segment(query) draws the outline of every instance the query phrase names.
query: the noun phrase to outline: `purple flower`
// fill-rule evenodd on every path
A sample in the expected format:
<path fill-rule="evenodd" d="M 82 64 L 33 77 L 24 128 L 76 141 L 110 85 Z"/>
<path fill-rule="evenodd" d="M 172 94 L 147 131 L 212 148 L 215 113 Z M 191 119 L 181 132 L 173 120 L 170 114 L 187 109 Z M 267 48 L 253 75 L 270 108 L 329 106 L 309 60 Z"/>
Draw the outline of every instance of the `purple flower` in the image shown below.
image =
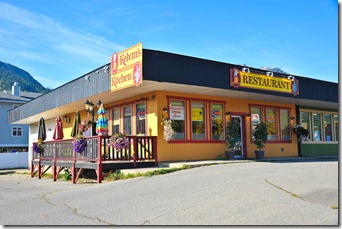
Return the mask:
<path fill-rule="evenodd" d="M 86 140 L 82 137 L 79 138 L 75 140 L 74 140 L 73 144 L 73 148 L 75 152 L 79 153 L 83 153 L 85 150 L 87 146 L 87 144 Z"/>

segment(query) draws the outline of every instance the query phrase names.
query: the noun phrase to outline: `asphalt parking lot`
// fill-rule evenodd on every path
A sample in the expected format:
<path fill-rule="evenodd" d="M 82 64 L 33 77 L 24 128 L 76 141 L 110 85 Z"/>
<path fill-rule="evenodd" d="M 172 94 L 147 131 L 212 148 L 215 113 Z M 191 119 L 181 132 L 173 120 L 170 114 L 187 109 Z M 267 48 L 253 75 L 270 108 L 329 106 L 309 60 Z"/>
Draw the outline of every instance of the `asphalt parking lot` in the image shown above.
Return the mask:
<path fill-rule="evenodd" d="M 142 177 L 99 184 L 85 183 L 73 184 L 69 181 L 59 180 L 55 182 L 46 178 L 41 179 L 31 178 L 27 175 L 9 173 L 0 173 L 0 186 L 1 204 L 0 225 L 7 225 L 335 225 L 339 225 L 338 174 L 338 161 L 324 160 L 317 161 L 267 162 L 258 162 L 223 164 L 193 168 L 168 174 L 149 177 Z"/>

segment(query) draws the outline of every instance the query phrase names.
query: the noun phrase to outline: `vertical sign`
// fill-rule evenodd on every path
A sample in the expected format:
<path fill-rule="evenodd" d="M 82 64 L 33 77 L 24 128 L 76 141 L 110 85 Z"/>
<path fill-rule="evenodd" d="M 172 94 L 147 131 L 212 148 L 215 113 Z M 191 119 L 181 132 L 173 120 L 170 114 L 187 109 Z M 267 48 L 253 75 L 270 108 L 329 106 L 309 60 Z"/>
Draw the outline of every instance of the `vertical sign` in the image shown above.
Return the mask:
<path fill-rule="evenodd" d="M 125 88 L 133 86 L 139 86 L 142 82 L 142 55 L 143 57 L 142 43 L 133 46 L 123 51 L 118 53 L 114 53 L 111 57 L 111 65 L 110 69 L 111 75 L 111 92 L 116 91 Z"/>

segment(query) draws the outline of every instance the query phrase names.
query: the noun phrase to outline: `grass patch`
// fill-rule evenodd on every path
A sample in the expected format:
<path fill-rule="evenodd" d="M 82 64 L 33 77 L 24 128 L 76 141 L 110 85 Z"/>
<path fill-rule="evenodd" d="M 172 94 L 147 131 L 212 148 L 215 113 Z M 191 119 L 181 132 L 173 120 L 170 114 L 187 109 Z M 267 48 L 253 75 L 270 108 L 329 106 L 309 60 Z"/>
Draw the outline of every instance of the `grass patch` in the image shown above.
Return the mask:
<path fill-rule="evenodd" d="M 331 208 L 334 209 L 338 209 L 338 206 L 334 205 L 332 205 Z"/>
<path fill-rule="evenodd" d="M 265 178 L 266 183 L 267 183 L 275 187 L 276 188 L 281 190 L 289 194 L 293 197 L 301 199 L 305 201 L 303 198 L 298 195 L 284 189 L 272 183 L 266 179 Z"/>
<path fill-rule="evenodd" d="M 125 174 L 119 171 L 110 171 L 104 175 L 104 180 L 108 182 L 109 181 L 123 180 L 132 178 L 141 177 L 149 177 L 157 175 L 162 175 L 178 171 L 193 168 L 189 165 L 182 165 L 181 167 L 177 168 L 164 168 L 146 172 L 144 173 L 139 172 L 137 173 L 131 173 Z"/>

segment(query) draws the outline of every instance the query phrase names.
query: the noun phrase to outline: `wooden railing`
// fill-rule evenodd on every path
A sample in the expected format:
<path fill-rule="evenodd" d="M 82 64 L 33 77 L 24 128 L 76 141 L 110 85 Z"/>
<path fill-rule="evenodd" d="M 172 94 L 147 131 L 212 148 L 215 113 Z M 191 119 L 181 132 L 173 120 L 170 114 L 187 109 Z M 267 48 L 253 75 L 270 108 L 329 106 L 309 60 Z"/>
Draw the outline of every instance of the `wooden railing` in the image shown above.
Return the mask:
<path fill-rule="evenodd" d="M 80 154 L 73 151 L 73 139 L 46 141 L 42 144 L 43 149 L 43 153 L 38 153 L 32 152 L 32 158 L 33 160 L 37 159 L 47 161 L 51 160 L 58 161 L 70 161 L 96 162 L 100 160 L 103 161 L 122 161 L 133 160 L 135 164 L 138 161 L 153 160 L 157 162 L 157 136 L 128 136 L 130 143 L 129 149 L 124 149 L 119 152 L 114 148 L 110 146 L 109 141 L 110 136 L 93 136 L 91 137 L 86 137 L 87 145 L 85 152 Z M 100 159 L 99 155 L 103 155 Z"/>
<path fill-rule="evenodd" d="M 83 169 L 87 167 L 87 162 L 91 163 L 91 162 L 95 163 L 98 184 L 102 181 L 102 161 L 133 161 L 135 167 L 137 167 L 137 162 L 142 161 L 154 161 L 156 165 L 158 164 L 157 151 L 157 136 L 128 136 L 130 143 L 130 148 L 117 152 L 115 148 L 111 147 L 109 143 L 110 136 L 93 136 L 91 137 L 86 137 L 87 145 L 83 153 L 76 153 L 73 149 L 73 139 L 47 141 L 42 144 L 43 153 L 36 153 L 32 150 L 31 173 L 32 178 L 37 171 L 39 179 L 46 170 L 43 172 L 45 164 L 48 168 L 52 167 L 53 171 L 53 178 L 55 182 L 59 172 L 66 167 L 71 167 L 72 179 L 73 183 L 76 183 L 79 176 Z M 76 162 L 86 162 L 84 164 Z"/>

